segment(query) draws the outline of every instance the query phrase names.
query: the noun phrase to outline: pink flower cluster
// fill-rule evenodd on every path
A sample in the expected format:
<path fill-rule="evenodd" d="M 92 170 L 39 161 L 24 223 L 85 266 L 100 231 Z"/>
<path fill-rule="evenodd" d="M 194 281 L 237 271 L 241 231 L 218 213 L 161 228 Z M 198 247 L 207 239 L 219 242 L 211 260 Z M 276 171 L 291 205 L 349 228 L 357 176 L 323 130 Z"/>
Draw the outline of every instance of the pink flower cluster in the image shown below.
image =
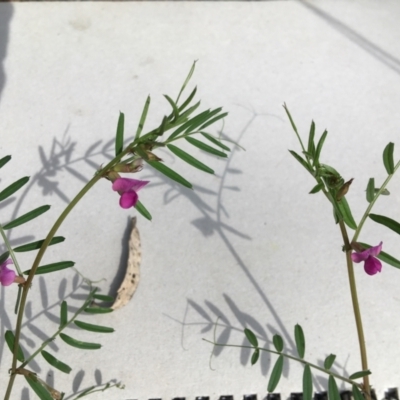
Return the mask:
<path fill-rule="evenodd" d="M 353 253 L 351 255 L 352 260 L 356 263 L 360 263 L 360 262 L 364 261 L 364 269 L 366 273 L 370 275 L 374 275 L 379 272 L 381 272 L 382 266 L 381 261 L 375 257 L 381 252 L 382 246 L 382 241 L 380 244 L 376 246 L 367 249 L 361 252 Z"/>
<path fill-rule="evenodd" d="M 133 179 L 125 178 L 118 178 L 113 182 L 112 189 L 117 192 L 121 195 L 120 200 L 120 206 L 125 209 L 136 206 L 138 200 L 138 196 L 137 192 L 142 188 L 149 183 L 149 181 L 145 181 Z"/>
<path fill-rule="evenodd" d="M 6 261 L 1 264 L 0 265 L 0 283 L 4 286 L 8 286 L 12 284 L 14 282 L 16 275 L 14 271 L 7 268 L 7 264 L 8 265 L 13 263 L 11 259 L 7 259 Z"/>

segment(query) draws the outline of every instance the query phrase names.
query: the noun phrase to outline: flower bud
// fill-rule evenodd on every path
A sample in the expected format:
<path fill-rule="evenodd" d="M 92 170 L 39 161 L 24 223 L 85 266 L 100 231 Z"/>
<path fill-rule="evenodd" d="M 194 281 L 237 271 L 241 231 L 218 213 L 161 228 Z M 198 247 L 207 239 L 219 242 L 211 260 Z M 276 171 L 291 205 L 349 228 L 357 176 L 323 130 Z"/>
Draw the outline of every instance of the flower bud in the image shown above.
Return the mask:
<path fill-rule="evenodd" d="M 337 201 L 340 201 L 342 197 L 343 197 L 346 195 L 353 180 L 353 178 L 352 178 L 341 186 L 337 193 L 336 198 Z"/>

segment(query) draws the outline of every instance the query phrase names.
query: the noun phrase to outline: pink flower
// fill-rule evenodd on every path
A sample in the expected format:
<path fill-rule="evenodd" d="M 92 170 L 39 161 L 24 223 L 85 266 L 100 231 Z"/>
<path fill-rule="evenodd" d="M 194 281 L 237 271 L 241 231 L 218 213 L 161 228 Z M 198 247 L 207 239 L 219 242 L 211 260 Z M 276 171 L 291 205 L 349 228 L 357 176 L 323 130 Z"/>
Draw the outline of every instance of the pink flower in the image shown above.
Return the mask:
<path fill-rule="evenodd" d="M 16 275 L 14 271 L 7 268 L 7 264 L 8 265 L 13 263 L 11 259 L 8 259 L 0 265 L 0 282 L 3 286 L 7 286 L 11 285 L 14 281 Z"/>
<path fill-rule="evenodd" d="M 374 247 L 369 248 L 361 252 L 357 253 L 352 253 L 351 256 L 352 260 L 356 263 L 360 263 L 361 261 L 365 261 L 364 268 L 365 272 L 370 275 L 374 275 L 378 272 L 381 272 L 382 266 L 381 262 L 375 257 L 381 252 L 382 246 L 382 241 L 380 244 Z"/>
<path fill-rule="evenodd" d="M 138 196 L 137 192 L 143 187 L 149 183 L 149 181 L 145 181 L 133 179 L 125 178 L 118 178 L 113 182 L 112 189 L 117 192 L 121 195 L 120 200 L 120 206 L 125 209 L 135 206 L 138 200 Z"/>

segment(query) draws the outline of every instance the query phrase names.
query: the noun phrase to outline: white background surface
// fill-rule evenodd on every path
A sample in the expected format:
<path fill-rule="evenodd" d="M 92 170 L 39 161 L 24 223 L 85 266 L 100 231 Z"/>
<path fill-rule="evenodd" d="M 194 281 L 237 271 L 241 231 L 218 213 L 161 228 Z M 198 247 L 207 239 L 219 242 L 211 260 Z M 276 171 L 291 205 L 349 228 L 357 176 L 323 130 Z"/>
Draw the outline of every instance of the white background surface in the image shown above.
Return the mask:
<path fill-rule="evenodd" d="M 162 93 L 175 97 L 194 59 L 199 59 L 190 89 L 196 84 L 203 108 L 223 106 L 229 113 L 223 132 L 241 144 L 247 151 L 234 151 L 227 162 L 190 150 L 217 171 L 214 177 L 193 170 L 164 152 L 159 153 L 166 163 L 195 184 L 194 192 L 181 188 L 147 168 L 135 177 L 152 180 L 139 196 L 153 215 L 152 223 L 138 217 L 143 249 L 142 276 L 137 293 L 127 307 L 105 316 L 88 316 L 84 320 L 116 328 L 110 337 L 70 329 L 67 333 L 79 339 L 103 343 L 103 348 L 95 353 L 76 350 L 56 339 L 49 351 L 74 368 L 70 375 L 53 371 L 41 358 L 30 366 L 39 376 L 68 394 L 101 382 L 120 380 L 127 386 L 124 391 L 112 390 L 92 396 L 97 399 L 136 399 L 232 395 L 256 393 L 264 397 L 274 358 L 263 355 L 258 365 L 250 367 L 247 353 L 225 347 L 212 361 L 213 371 L 208 367 L 211 346 L 200 339 L 212 337 L 211 325 L 218 318 L 231 329 L 217 328 L 230 343 L 242 343 L 244 325 L 257 332 L 263 345 L 270 346 L 274 332 L 281 332 L 289 352 L 293 351 L 293 326 L 302 324 L 307 341 L 306 360 L 320 363 L 330 352 L 337 355 L 336 371 L 351 373 L 361 368 L 339 229 L 333 222 L 330 206 L 321 195 L 307 195 L 315 183 L 286 150 L 300 150 L 281 105 L 286 101 L 304 138 L 313 118 L 319 135 L 327 128 L 329 132 L 322 161 L 337 168 L 346 179 L 355 178 L 348 197 L 357 222 L 366 208 L 365 186 L 372 175 L 378 185 L 386 177 L 380 156 L 388 141 L 399 142 L 400 72 L 399 18 L 400 6 L 396 1 L 284 2 L 162 3 L 40 3 L 0 4 L 2 66 L 0 110 L 0 155 L 13 154 L 13 160 L 1 172 L 1 188 L 27 174 L 32 180 L 20 197 L 2 208 L 2 223 L 45 203 L 53 206 L 45 216 L 11 233 L 12 245 L 43 238 L 57 216 L 111 152 L 119 110 L 126 113 L 126 133 L 134 134 L 146 96 L 151 94 L 152 102 L 145 132 L 153 129 L 169 109 Z M 102 180 L 73 212 L 58 233 L 68 239 L 48 252 L 45 263 L 71 258 L 82 273 L 93 280 L 106 279 L 99 284 L 104 293 L 113 293 L 125 271 L 128 219 L 136 212 L 121 210 L 108 182 Z M 370 278 L 359 265 L 356 270 L 373 386 L 381 397 L 386 388 L 400 385 L 398 333 L 400 325 L 399 271 L 387 265 L 379 275 Z M 60 294 L 71 293 L 74 271 L 65 271 L 34 280 L 26 316 L 22 346 L 28 354 L 57 328 Z M 397 237 L 369 221 L 360 240 L 374 244 L 384 241 L 384 250 L 399 258 Z M 13 306 L 16 286 L 0 290 L 1 332 L 14 326 Z M 301 389 L 302 368 L 290 362 L 276 391 L 285 396 Z M 380 201 L 373 211 L 399 220 L 399 180 L 395 178 L 389 189 L 393 195 Z M 8 349 L 0 342 L 0 389 L 5 388 L 11 359 Z M 22 378 L 15 387 L 14 398 L 32 399 Z M 326 377 L 315 375 L 315 390 L 324 390 Z M 27 270 L 32 254 L 19 258 Z M 72 308 L 80 302 L 68 298 Z"/>

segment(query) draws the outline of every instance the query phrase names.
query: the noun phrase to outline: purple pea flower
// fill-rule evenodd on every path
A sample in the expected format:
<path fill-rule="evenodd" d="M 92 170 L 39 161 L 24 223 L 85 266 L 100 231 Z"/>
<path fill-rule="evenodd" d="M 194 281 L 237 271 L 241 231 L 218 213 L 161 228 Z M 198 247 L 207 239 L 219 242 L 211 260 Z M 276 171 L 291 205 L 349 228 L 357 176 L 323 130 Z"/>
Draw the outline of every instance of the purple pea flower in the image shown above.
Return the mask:
<path fill-rule="evenodd" d="M 125 178 L 118 178 L 113 182 L 112 189 L 117 192 L 121 195 L 120 200 L 120 206 L 125 209 L 135 206 L 138 200 L 138 196 L 137 192 L 142 188 L 149 183 L 149 181 L 145 181 L 133 179 Z"/>
<path fill-rule="evenodd" d="M 366 273 L 370 275 L 374 275 L 378 272 L 381 272 L 382 266 L 381 262 L 375 257 L 381 252 L 382 246 L 382 241 L 380 244 L 374 247 L 369 248 L 361 252 L 357 253 L 352 253 L 351 256 L 352 260 L 356 263 L 360 263 L 361 261 L 365 261 L 364 265 L 364 269 Z"/>
<path fill-rule="evenodd" d="M 8 265 L 13 263 L 11 259 L 7 259 L 6 261 L 1 264 L 0 265 L 0 283 L 4 286 L 8 286 L 12 284 L 14 282 L 16 275 L 14 271 L 7 268 L 7 264 Z"/>

